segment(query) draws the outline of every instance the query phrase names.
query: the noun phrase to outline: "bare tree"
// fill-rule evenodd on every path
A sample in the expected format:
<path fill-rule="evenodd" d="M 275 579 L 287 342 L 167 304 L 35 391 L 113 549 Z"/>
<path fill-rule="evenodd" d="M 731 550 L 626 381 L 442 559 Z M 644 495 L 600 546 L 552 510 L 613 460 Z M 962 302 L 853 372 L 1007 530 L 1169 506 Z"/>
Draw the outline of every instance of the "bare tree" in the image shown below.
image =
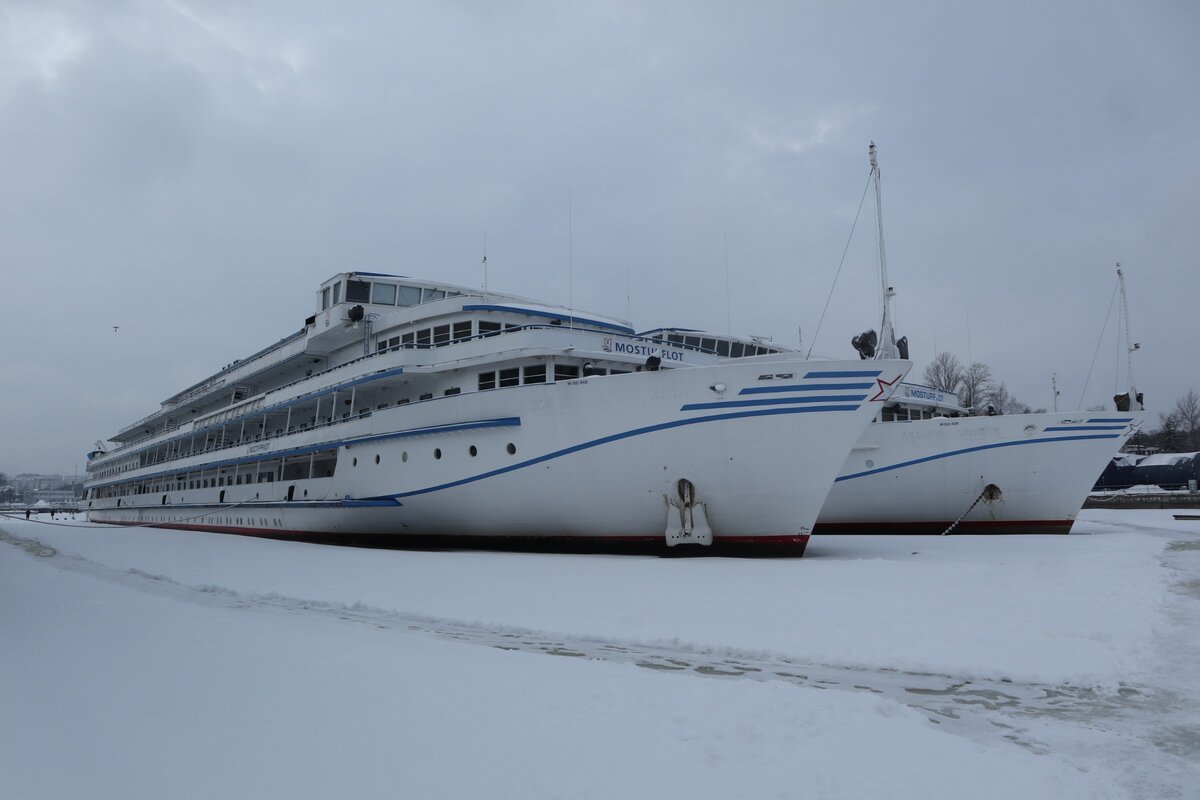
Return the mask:
<path fill-rule="evenodd" d="M 1013 408 L 1020 405 L 1016 399 L 1010 392 L 1004 382 L 990 384 L 983 392 L 984 403 L 993 406 L 997 414 L 1006 414 L 1013 413 Z"/>
<path fill-rule="evenodd" d="M 1179 431 L 1184 442 L 1184 446 L 1193 450 L 1200 450 L 1200 399 L 1195 390 L 1189 389 L 1187 393 L 1177 401 L 1172 413 L 1177 421 Z"/>
<path fill-rule="evenodd" d="M 1182 426 L 1178 414 L 1174 411 L 1168 414 L 1160 414 L 1160 423 L 1161 427 L 1158 433 L 1158 446 L 1161 451 L 1168 452 L 1178 452 L 1183 446 L 1185 439 L 1185 435 L 1181 429 Z"/>
<path fill-rule="evenodd" d="M 945 352 L 941 352 L 936 354 L 931 363 L 926 366 L 923 377 L 926 385 L 939 390 L 953 393 L 957 392 L 962 379 L 963 369 L 961 362 L 952 354 Z"/>
<path fill-rule="evenodd" d="M 990 368 L 981 362 L 974 362 L 963 371 L 958 394 L 960 405 L 972 409 L 984 401 L 985 394 L 992 380 Z"/>

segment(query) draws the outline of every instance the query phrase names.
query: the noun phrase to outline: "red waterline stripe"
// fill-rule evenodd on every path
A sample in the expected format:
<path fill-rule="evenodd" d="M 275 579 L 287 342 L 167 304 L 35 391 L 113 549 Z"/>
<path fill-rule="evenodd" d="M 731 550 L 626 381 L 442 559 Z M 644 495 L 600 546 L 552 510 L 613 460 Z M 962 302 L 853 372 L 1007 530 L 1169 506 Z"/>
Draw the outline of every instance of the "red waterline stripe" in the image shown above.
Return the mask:
<path fill-rule="evenodd" d="M 906 535 L 939 535 L 953 524 L 953 520 L 938 521 L 819 523 L 814 527 L 814 535 L 863 534 Z M 961 521 L 950 535 L 976 532 L 991 534 L 1067 534 L 1075 520 L 1011 520 L 997 521 L 993 520 Z"/>

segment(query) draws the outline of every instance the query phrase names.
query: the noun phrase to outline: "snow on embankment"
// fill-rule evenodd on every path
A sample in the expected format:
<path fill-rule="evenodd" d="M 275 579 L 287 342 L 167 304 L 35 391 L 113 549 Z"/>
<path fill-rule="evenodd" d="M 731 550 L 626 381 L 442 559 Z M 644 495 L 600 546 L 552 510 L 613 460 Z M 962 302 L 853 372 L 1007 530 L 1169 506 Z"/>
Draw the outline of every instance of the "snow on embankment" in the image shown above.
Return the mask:
<path fill-rule="evenodd" d="M 37 526 L 35 536 L 65 551 L 120 569 L 163 575 L 188 586 L 220 586 L 247 595 L 269 595 L 401 611 L 407 614 L 610 641 L 675 643 L 680 647 L 781 655 L 803 662 L 1008 678 L 1025 681 L 1111 684 L 1136 678 L 1146 665 L 1163 589 L 1159 563 L 1163 539 L 1080 523 L 1072 536 L 814 537 L 805 558 L 777 560 L 685 559 L 473 552 L 419 552 L 349 549 L 206 534 L 144 529 L 59 529 Z"/>

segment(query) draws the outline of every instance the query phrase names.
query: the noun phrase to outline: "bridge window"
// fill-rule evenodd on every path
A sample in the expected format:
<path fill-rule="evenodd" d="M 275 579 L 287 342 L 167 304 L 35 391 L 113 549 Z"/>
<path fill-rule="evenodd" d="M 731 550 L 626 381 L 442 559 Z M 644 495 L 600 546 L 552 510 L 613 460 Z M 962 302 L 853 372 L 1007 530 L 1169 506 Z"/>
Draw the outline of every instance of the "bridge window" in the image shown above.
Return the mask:
<path fill-rule="evenodd" d="M 406 332 L 401 337 L 401 343 L 404 347 L 409 348 L 413 347 L 415 340 L 415 336 L 414 332 Z"/>
<path fill-rule="evenodd" d="M 729 355 L 733 358 L 740 358 L 744 357 L 746 348 L 744 343 L 740 342 L 732 342 Z"/>
<path fill-rule="evenodd" d="M 395 305 L 396 299 L 397 289 L 396 285 L 387 283 L 377 283 L 373 283 L 372 294 L 372 302 L 378 304 Z"/>
<path fill-rule="evenodd" d="M 495 335 L 501 332 L 502 325 L 498 322 L 480 320 L 478 324 L 480 336 L 488 336 Z"/>
<path fill-rule="evenodd" d="M 500 369 L 499 376 L 499 383 L 500 387 L 509 387 L 519 385 L 520 381 L 518 368 Z"/>
<path fill-rule="evenodd" d="M 726 340 L 717 340 L 716 344 L 717 354 L 722 357 L 729 357 L 731 353 L 730 342 Z"/>
<path fill-rule="evenodd" d="M 355 302 L 359 303 L 370 302 L 370 283 L 365 281 L 348 280 L 346 288 L 346 298 L 347 302 Z"/>
<path fill-rule="evenodd" d="M 472 324 L 469 320 L 464 322 L 457 322 L 453 323 L 453 341 L 459 341 L 469 339 L 472 334 Z"/>
<path fill-rule="evenodd" d="M 397 287 L 398 293 L 397 304 L 404 307 L 416 305 L 421 302 L 421 290 L 419 287 L 405 286 L 402 285 Z"/>
<path fill-rule="evenodd" d="M 423 289 L 422 302 L 429 302 L 442 299 L 445 297 L 445 290 Z"/>
<path fill-rule="evenodd" d="M 330 301 L 331 291 L 329 287 L 325 287 L 322 291 L 322 302 L 321 306 L 322 310 L 327 310 L 330 306 Z"/>
<path fill-rule="evenodd" d="M 573 379 L 579 377 L 579 369 L 578 365 L 562 364 L 555 363 L 555 381 L 559 381 Z"/>
<path fill-rule="evenodd" d="M 524 367 L 524 380 L 525 384 L 546 383 L 546 366 L 543 364 Z"/>
<path fill-rule="evenodd" d="M 433 327 L 433 342 L 434 346 L 441 346 L 449 343 L 450 339 L 450 325 L 441 325 Z"/>
<path fill-rule="evenodd" d="M 479 390 L 487 390 L 496 388 L 496 373 L 493 371 L 480 373 L 478 377 L 479 382 L 478 385 Z"/>

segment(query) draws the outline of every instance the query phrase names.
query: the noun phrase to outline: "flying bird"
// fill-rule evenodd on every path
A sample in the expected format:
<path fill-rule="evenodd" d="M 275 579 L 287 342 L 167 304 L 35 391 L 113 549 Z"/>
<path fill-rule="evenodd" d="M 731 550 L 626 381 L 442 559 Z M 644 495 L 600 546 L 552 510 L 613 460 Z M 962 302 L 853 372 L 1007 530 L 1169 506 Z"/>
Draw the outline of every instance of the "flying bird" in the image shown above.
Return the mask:
<path fill-rule="evenodd" d="M 120 326 L 114 325 L 112 328 L 114 332 L 118 331 Z"/>

